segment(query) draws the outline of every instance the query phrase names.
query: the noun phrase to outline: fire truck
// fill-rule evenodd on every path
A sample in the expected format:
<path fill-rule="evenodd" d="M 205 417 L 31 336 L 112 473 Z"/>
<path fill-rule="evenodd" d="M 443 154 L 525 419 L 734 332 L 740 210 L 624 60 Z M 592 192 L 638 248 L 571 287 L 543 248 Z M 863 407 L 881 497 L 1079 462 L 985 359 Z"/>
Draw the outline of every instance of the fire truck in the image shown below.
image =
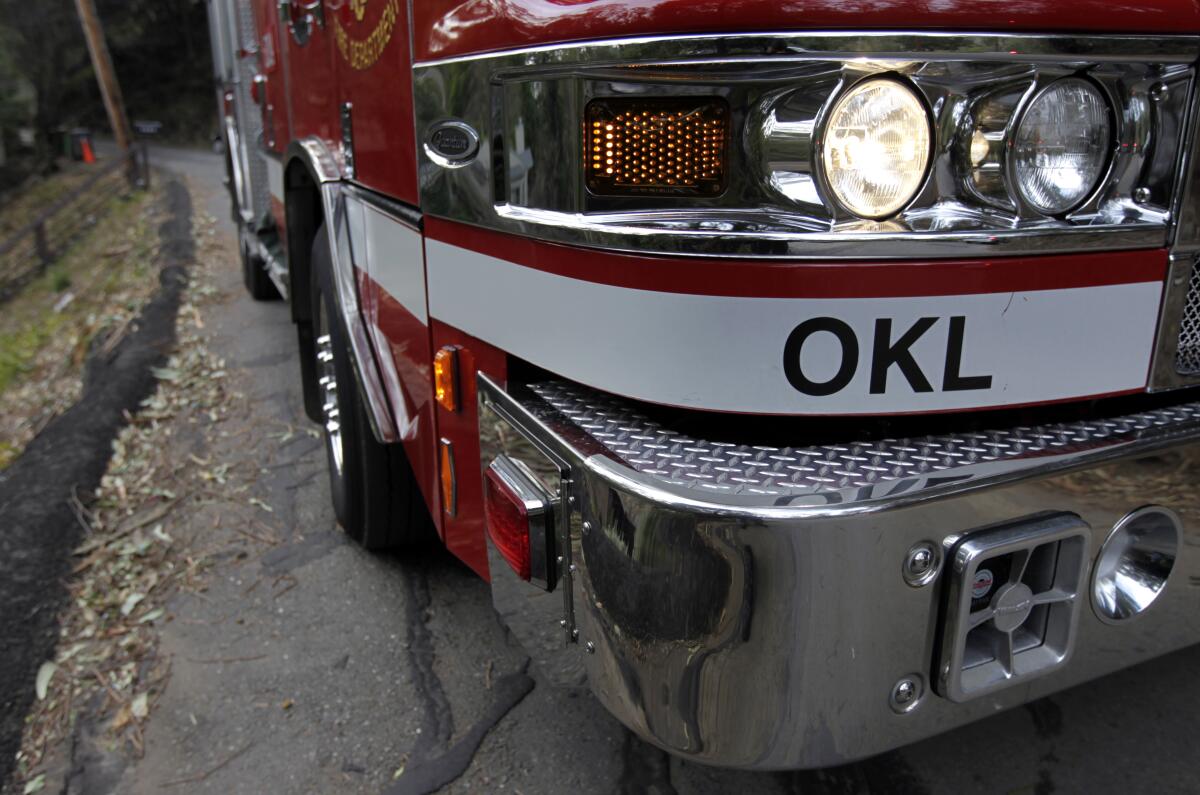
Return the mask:
<path fill-rule="evenodd" d="M 1196 88 L 1200 9 L 1188 0 L 1025 0 L 1018 2 L 683 0 L 209 0 L 219 105 L 246 288 L 256 300 L 286 299 L 295 325 L 306 414 L 324 429 L 335 517 L 349 536 L 371 550 L 437 540 L 490 584 L 496 610 L 552 682 L 587 687 L 630 730 L 675 755 L 745 769 L 816 768 L 876 754 L 1200 641 L 1200 392 L 1200 169 Z"/>

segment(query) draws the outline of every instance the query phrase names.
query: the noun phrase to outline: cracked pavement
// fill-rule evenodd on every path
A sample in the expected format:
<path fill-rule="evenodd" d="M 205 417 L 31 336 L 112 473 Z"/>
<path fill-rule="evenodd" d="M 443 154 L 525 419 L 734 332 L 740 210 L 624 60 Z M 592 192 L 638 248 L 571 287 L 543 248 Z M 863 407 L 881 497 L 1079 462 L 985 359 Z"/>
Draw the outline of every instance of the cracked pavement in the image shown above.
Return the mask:
<path fill-rule="evenodd" d="M 213 349 L 226 359 L 233 389 L 247 396 L 206 456 L 254 462 L 260 474 L 255 491 L 273 510 L 257 514 L 260 540 L 236 537 L 222 527 L 218 504 L 197 511 L 185 520 L 215 560 L 206 592 L 178 594 L 169 605 L 175 619 L 163 627 L 162 650 L 173 656 L 171 681 L 148 722 L 145 758 L 124 764 L 109 757 L 79 759 L 73 787 L 86 792 L 414 792 L 635 793 L 1049 792 L 1200 790 L 1189 724 L 1200 697 L 1194 674 L 1200 652 L 1193 648 L 860 764 L 827 771 L 753 774 L 711 769 L 670 758 L 630 736 L 586 691 L 555 690 L 526 668 L 525 654 L 495 621 L 487 586 L 449 555 L 436 553 L 412 558 L 370 555 L 348 542 L 335 525 L 329 505 L 324 452 L 303 417 L 292 327 L 283 303 L 256 304 L 242 291 L 219 156 L 157 147 L 153 161 L 189 175 L 196 207 L 218 218 L 228 254 L 217 280 L 225 296 L 204 319 L 214 334 Z"/>

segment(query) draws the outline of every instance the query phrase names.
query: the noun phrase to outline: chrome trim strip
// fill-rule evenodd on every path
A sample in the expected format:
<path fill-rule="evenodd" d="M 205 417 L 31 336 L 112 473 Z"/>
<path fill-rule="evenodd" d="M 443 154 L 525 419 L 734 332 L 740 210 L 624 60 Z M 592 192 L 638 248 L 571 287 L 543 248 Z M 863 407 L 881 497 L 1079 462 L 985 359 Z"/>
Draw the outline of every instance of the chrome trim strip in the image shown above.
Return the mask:
<path fill-rule="evenodd" d="M 379 442 L 388 443 L 399 441 L 399 436 L 379 373 L 379 366 L 363 320 L 354 275 L 349 229 L 343 192 L 344 186 L 339 162 L 322 141 L 314 136 L 291 142 L 284 162 L 297 158 L 303 161 L 319 185 L 324 216 L 327 224 L 336 300 L 349 338 L 354 361 L 353 369 L 360 392 L 367 404 L 367 414 L 375 437 Z"/>
<path fill-rule="evenodd" d="M 493 59 L 507 68 L 551 67 L 560 68 L 583 63 L 590 65 L 635 61 L 705 59 L 740 60 L 757 57 L 825 58 L 870 56 L 879 58 L 959 56 L 1011 60 L 1015 52 L 1024 57 L 1063 61 L 1114 62 L 1132 60 L 1152 60 L 1169 63 L 1190 63 L 1197 57 L 1197 38 L 1175 34 L 1171 36 L 1103 35 L 1071 36 L 1056 34 L 1001 34 L 977 32 L 950 33 L 923 31 L 904 32 L 882 31 L 831 32 L 747 33 L 725 36 L 703 34 L 635 37 L 599 42 L 589 41 L 554 44 L 414 62 L 414 70 Z"/>
<path fill-rule="evenodd" d="M 353 266 L 349 229 L 341 183 L 330 181 L 321 185 L 321 193 L 330 233 L 329 237 L 333 267 L 333 279 L 338 304 L 352 349 L 356 379 L 367 404 L 367 413 L 375 438 L 382 443 L 396 442 L 400 439 L 380 375 L 380 368 L 363 320 Z"/>
<path fill-rule="evenodd" d="M 1051 254 L 1160 248 L 1165 244 L 1166 229 L 1159 225 L 1100 225 L 1059 229 L 1052 234 L 1036 229 L 966 232 L 833 233 L 827 232 L 731 231 L 700 236 L 694 231 L 633 225 L 630 221 L 657 217 L 669 223 L 670 212 L 602 215 L 563 213 L 500 204 L 495 208 L 497 217 L 512 224 L 501 231 L 552 241 L 619 252 L 694 257 L 728 256 L 773 259 L 917 259 L 930 256 L 955 257 Z M 721 222 L 721 211 L 708 212 L 714 222 Z M 650 251 L 642 241 L 653 238 L 657 245 Z"/>
<path fill-rule="evenodd" d="M 1176 189 L 1175 202 L 1171 209 L 1176 222 L 1172 226 L 1170 244 L 1174 252 L 1200 250 L 1200 202 L 1195 194 L 1200 187 L 1200 136 L 1200 101 L 1197 97 L 1197 90 L 1193 88 L 1184 117 L 1184 123 L 1190 131 L 1182 145 L 1182 153 L 1175 178 Z"/>
<path fill-rule="evenodd" d="M 225 134 L 231 160 L 231 167 L 236 203 L 235 209 L 244 225 L 250 225 L 254 219 L 254 213 L 246 182 L 247 167 L 246 160 L 246 150 L 235 121 L 231 116 L 225 116 Z"/>
<path fill-rule="evenodd" d="M 354 182 L 350 182 L 345 185 L 344 189 L 347 194 L 376 209 L 395 222 L 403 225 L 414 231 L 421 232 L 423 227 L 423 215 L 419 209 L 403 203 Z"/>
<path fill-rule="evenodd" d="M 300 158 L 308 167 L 311 175 L 316 182 L 321 183 L 337 182 L 343 179 L 341 164 L 335 155 L 319 137 L 310 136 L 305 138 L 292 141 L 287 148 L 283 161 L 287 163 L 296 158 Z"/>

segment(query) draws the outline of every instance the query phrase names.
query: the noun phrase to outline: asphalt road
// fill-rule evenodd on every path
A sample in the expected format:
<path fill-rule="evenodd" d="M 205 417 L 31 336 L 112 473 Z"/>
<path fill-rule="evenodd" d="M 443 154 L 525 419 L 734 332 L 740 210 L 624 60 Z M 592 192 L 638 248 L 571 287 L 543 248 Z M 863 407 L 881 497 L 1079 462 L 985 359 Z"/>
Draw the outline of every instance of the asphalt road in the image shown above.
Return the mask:
<path fill-rule="evenodd" d="M 227 429 L 225 446 L 211 454 L 252 458 L 265 472 L 260 484 L 274 510 L 268 521 L 283 543 L 248 557 L 234 556 L 211 571 L 212 585 L 203 596 L 182 594 L 170 605 L 178 618 L 164 627 L 164 647 L 177 661 L 166 693 L 150 719 L 145 759 L 93 782 L 126 792 L 161 792 L 164 780 L 191 774 L 187 792 L 369 792 L 417 783 L 412 774 L 450 764 L 444 753 L 486 718 L 503 689 L 502 677 L 520 671 L 524 656 L 495 622 L 487 586 L 446 554 L 413 559 L 369 555 L 343 540 L 329 509 L 324 458 L 319 442 L 303 434 L 281 442 L 277 428 L 304 425 L 291 326 L 283 304 L 256 304 L 242 292 L 219 157 L 202 152 L 156 148 L 151 159 L 190 177 L 195 207 L 217 217 L 226 248 L 220 285 L 229 295 L 206 317 L 235 384 L 250 397 L 249 408 Z M 1199 646 L 859 764 L 820 772 L 753 774 L 712 769 L 671 759 L 634 739 L 586 693 L 553 689 L 532 672 L 535 687 L 488 733 L 449 792 L 592 793 L 841 793 L 846 792 L 1001 793 L 1200 791 L 1194 725 L 1200 698 Z"/>

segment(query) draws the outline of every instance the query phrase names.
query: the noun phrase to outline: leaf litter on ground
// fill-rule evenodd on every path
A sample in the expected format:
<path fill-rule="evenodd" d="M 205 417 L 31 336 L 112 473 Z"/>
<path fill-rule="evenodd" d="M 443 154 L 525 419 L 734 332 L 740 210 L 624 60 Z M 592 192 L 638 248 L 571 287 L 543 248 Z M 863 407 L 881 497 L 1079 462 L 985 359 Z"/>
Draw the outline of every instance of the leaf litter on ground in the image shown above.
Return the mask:
<path fill-rule="evenodd" d="M 74 553 L 76 559 L 56 655 L 41 666 L 35 684 L 37 699 L 27 718 L 11 792 L 26 792 L 44 786 L 47 753 L 71 736 L 83 710 L 104 719 L 109 744 L 139 756 L 144 748 L 143 730 L 170 677 L 170 659 L 159 652 L 159 625 L 172 619 L 167 603 L 170 596 L 182 590 L 198 594 L 206 588 L 202 578 L 211 563 L 206 552 L 176 541 L 176 520 L 210 502 L 246 505 L 244 494 L 258 469 L 248 464 L 243 474 L 227 463 L 211 461 L 201 450 L 219 432 L 219 421 L 238 407 L 239 396 L 226 388 L 226 364 L 210 350 L 202 318 L 205 306 L 222 298 L 213 281 L 213 267 L 230 253 L 214 236 L 215 220 L 198 214 L 193 219 L 197 252 L 177 323 L 178 345 L 165 366 L 156 370 L 157 388 L 114 441 L 111 461 L 94 495 L 72 503 L 77 518 L 89 531 Z M 270 512 L 266 503 L 253 497 L 249 502 Z M 142 250 L 132 243 L 128 252 Z"/>

